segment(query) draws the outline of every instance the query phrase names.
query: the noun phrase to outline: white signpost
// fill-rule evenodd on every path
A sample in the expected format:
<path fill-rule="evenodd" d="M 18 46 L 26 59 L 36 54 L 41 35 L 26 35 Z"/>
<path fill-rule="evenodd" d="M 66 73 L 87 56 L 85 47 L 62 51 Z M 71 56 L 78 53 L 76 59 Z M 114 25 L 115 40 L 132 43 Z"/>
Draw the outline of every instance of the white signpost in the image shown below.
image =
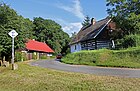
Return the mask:
<path fill-rule="evenodd" d="M 13 71 L 15 69 L 14 66 L 14 39 L 18 34 L 15 30 L 11 30 L 8 34 L 12 37 L 12 61 L 11 59 L 12 66 Z"/>

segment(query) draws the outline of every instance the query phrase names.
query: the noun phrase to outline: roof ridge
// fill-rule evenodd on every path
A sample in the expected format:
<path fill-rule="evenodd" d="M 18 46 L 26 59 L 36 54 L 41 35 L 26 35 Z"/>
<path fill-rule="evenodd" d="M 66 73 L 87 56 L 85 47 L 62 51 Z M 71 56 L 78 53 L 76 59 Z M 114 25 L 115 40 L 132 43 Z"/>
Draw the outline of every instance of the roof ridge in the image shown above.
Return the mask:
<path fill-rule="evenodd" d="M 96 37 L 105 27 L 112 19 L 109 19 L 105 24 L 94 37 L 95 39 Z"/>
<path fill-rule="evenodd" d="M 108 15 L 106 18 L 101 19 L 98 21 L 96 22 L 104 21 L 102 20 L 110 19 Z"/>
<path fill-rule="evenodd" d="M 98 21 L 93 25 L 94 24 L 90 24 L 84 27 L 82 27 L 75 37 L 74 39 L 73 37 L 73 41 L 72 39 L 71 44 L 75 43 L 88 39 L 89 36 L 87 36 L 91 33 L 94 33 L 92 37 L 92 38 L 96 38 L 94 37 L 97 36 L 108 23 L 108 22 L 111 18 L 107 16 L 107 17 Z M 97 30 L 97 32 L 95 31 L 93 30 Z"/>
<path fill-rule="evenodd" d="M 98 21 L 96 21 L 98 22 L 93 25 L 94 28 L 94 25 L 107 19 L 108 17 L 105 18 Z M 95 30 L 93 30 L 91 31 L 84 36 L 83 37 L 83 38 L 87 36 L 89 34 L 93 32 Z M 105 23 L 105 24 L 103 27 L 103 28 L 99 29 L 101 30 L 106 26 L 108 22 L 110 19 Z M 101 32 L 99 31 L 99 33 L 97 31 L 97 35 L 94 36 L 96 36 Z M 95 37 L 94 37 L 94 38 L 95 38 Z"/>

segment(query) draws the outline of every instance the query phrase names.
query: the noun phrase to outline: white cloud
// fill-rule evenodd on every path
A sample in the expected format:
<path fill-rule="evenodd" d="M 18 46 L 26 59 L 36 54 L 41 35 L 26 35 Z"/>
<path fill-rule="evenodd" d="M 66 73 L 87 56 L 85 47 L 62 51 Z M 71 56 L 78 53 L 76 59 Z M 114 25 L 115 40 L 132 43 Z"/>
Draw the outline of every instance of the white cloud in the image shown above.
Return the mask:
<path fill-rule="evenodd" d="M 69 24 L 66 20 L 59 18 L 53 18 L 55 21 L 61 25 L 68 25 Z"/>
<path fill-rule="evenodd" d="M 73 5 L 71 6 L 67 6 L 62 4 L 58 6 L 60 8 L 73 14 L 82 20 L 84 19 L 83 9 L 82 8 L 80 4 L 80 0 L 74 0 L 73 3 Z"/>
<path fill-rule="evenodd" d="M 73 32 L 74 34 L 74 32 L 78 33 L 82 27 L 82 26 L 81 22 L 77 22 L 71 23 L 63 19 L 59 18 L 55 18 L 54 20 L 59 24 L 62 26 L 63 31 L 67 33 L 71 36 Z"/>
<path fill-rule="evenodd" d="M 71 34 L 75 32 L 78 33 L 81 28 L 82 28 L 82 24 L 79 22 L 75 23 L 71 23 L 68 25 L 63 26 L 62 29 L 71 36 Z"/>

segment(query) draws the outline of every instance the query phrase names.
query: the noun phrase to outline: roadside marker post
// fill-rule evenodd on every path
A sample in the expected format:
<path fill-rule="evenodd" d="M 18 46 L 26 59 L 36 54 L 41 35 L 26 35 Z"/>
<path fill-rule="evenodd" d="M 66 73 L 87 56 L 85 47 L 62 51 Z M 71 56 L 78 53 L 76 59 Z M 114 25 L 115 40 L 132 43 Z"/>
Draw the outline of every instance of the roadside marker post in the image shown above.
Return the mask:
<path fill-rule="evenodd" d="M 12 70 L 15 70 L 14 61 L 14 39 L 18 34 L 15 30 L 11 30 L 8 34 L 12 37 L 12 58 L 11 62 L 12 66 Z"/>

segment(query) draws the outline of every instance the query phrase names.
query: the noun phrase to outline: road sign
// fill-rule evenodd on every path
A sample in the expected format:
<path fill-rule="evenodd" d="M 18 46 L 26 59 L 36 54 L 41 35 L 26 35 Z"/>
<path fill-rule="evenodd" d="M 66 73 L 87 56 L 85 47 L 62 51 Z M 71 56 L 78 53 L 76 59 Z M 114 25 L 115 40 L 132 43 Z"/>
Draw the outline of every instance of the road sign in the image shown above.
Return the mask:
<path fill-rule="evenodd" d="M 12 61 L 11 59 L 12 66 L 13 71 L 15 69 L 14 64 L 14 39 L 18 34 L 15 30 L 11 30 L 8 34 L 12 37 Z"/>
<path fill-rule="evenodd" d="M 15 30 L 11 30 L 8 34 L 13 38 L 15 38 L 18 34 Z"/>

